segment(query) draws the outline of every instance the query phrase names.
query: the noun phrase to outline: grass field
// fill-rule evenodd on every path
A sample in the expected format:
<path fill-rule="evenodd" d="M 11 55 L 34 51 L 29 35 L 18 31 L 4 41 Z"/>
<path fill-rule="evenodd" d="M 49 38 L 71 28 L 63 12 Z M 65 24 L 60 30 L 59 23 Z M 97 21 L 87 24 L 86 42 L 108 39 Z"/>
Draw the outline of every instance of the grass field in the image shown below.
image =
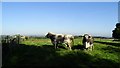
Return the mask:
<path fill-rule="evenodd" d="M 85 50 L 81 49 L 82 43 L 82 39 L 75 39 L 74 42 L 74 46 L 72 47 L 72 51 L 69 50 L 64 48 L 64 47 L 59 48 L 55 50 L 53 45 L 52 45 L 50 40 L 48 39 L 34 39 L 32 38 L 23 42 L 19 45 L 14 47 L 12 51 L 12 52 L 9 53 L 8 56 L 4 56 L 3 59 L 3 66 L 27 66 L 34 67 L 42 66 L 46 67 L 51 66 L 58 66 L 63 67 L 61 66 L 76 67 L 89 68 L 93 67 L 98 68 L 104 67 L 115 68 L 120 68 L 120 42 L 114 42 L 110 39 L 94 39 L 94 49 L 93 51 Z"/>

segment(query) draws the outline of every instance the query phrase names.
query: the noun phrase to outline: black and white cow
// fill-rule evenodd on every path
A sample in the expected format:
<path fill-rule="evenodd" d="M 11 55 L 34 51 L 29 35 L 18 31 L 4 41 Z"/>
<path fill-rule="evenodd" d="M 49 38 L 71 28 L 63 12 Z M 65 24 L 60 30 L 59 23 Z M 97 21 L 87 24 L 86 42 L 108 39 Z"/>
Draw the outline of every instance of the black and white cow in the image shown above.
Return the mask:
<path fill-rule="evenodd" d="M 67 45 L 65 46 L 69 47 L 70 51 L 73 44 L 74 38 L 74 36 L 70 35 L 61 34 L 57 34 L 50 32 L 48 32 L 46 36 L 48 38 L 50 38 L 52 43 L 55 47 L 55 50 L 58 46 L 58 44 L 62 44 L 60 43 Z"/>
<path fill-rule="evenodd" d="M 82 42 L 85 49 L 92 48 L 93 51 L 93 37 L 92 36 L 88 34 L 84 34 Z"/>

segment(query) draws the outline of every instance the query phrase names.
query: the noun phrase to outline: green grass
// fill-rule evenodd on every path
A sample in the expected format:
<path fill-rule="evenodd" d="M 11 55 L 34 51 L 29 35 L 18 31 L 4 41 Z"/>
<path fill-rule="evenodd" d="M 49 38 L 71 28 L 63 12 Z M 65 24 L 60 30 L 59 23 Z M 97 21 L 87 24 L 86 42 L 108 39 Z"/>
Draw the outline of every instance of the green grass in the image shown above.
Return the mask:
<path fill-rule="evenodd" d="M 107 67 L 112 68 L 112 67 L 117 68 L 119 68 L 120 60 L 120 43 L 118 42 L 112 42 L 112 40 L 110 39 L 94 39 L 94 51 L 84 50 L 80 48 L 82 45 L 82 39 L 75 39 L 74 42 L 73 50 L 71 51 L 62 47 L 55 50 L 53 45 L 51 43 L 50 39 L 32 39 L 31 37 L 31 39 L 24 41 L 21 45 L 17 46 L 16 45 L 10 54 L 9 53 L 9 58 L 4 58 L 3 61 L 3 65 L 6 66 L 38 66 L 46 66 L 44 67 L 51 66 L 63 66 L 78 67 L 82 67 L 86 68 L 95 67 L 99 68 L 103 67 Z M 6 59 L 8 60 L 5 60 Z"/>

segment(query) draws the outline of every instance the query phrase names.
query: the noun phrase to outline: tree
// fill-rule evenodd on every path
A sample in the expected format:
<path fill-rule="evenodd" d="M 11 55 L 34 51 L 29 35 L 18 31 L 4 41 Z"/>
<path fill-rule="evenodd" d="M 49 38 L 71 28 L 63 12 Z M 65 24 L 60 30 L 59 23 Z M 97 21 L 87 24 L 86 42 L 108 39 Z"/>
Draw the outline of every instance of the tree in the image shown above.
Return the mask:
<path fill-rule="evenodd" d="M 116 27 L 112 32 L 114 33 L 112 33 L 112 37 L 116 39 L 120 39 L 120 23 L 118 23 L 117 22 Z"/>

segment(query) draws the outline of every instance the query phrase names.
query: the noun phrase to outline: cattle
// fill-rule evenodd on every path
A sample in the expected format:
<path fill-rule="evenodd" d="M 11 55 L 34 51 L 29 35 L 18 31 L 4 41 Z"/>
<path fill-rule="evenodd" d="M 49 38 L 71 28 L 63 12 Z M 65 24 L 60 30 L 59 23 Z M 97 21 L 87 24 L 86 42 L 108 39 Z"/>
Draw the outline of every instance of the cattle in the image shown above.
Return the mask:
<path fill-rule="evenodd" d="M 82 42 L 85 49 L 89 49 L 89 48 L 93 50 L 93 37 L 92 36 L 88 34 L 84 34 Z"/>
<path fill-rule="evenodd" d="M 29 39 L 29 37 L 27 36 L 22 35 L 20 36 L 21 40 L 23 40 L 24 41 Z"/>
<path fill-rule="evenodd" d="M 28 36 L 20 35 L 21 42 L 22 41 L 24 41 L 29 39 L 29 37 Z"/>
<path fill-rule="evenodd" d="M 70 35 L 61 34 L 57 34 L 50 32 L 48 32 L 45 37 L 50 38 L 52 43 L 55 47 L 55 49 L 58 48 L 59 43 L 60 44 L 65 44 L 68 48 L 69 46 L 70 51 L 71 49 L 71 48 L 74 43 L 74 36 Z"/>

